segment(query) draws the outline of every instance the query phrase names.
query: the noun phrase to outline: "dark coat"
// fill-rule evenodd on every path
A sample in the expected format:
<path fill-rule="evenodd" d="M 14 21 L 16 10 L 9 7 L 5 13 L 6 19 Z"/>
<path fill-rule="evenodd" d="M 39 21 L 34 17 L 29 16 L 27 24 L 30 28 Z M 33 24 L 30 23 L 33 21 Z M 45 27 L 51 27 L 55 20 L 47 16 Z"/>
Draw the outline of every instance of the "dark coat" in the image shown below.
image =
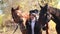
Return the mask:
<path fill-rule="evenodd" d="M 41 34 L 42 32 L 41 33 L 41 28 L 39 23 L 37 23 L 37 20 L 34 27 L 34 34 Z M 26 23 L 27 34 L 32 34 L 31 24 L 31 20 L 27 20 Z"/>

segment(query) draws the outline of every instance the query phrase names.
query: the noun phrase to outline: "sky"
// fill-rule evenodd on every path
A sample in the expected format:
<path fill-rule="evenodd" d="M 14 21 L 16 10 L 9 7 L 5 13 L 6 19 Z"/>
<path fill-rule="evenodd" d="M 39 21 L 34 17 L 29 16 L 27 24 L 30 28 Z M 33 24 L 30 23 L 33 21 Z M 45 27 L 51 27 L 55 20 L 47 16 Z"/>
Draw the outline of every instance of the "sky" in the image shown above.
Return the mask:
<path fill-rule="evenodd" d="M 0 16 L 2 14 L 2 10 L 0 10 Z"/>
<path fill-rule="evenodd" d="M 60 0 L 59 0 L 57 5 L 57 9 L 58 7 L 60 10 Z"/>
<path fill-rule="evenodd" d="M 0 0 L 0 1 L 1 1 L 2 0 Z"/>

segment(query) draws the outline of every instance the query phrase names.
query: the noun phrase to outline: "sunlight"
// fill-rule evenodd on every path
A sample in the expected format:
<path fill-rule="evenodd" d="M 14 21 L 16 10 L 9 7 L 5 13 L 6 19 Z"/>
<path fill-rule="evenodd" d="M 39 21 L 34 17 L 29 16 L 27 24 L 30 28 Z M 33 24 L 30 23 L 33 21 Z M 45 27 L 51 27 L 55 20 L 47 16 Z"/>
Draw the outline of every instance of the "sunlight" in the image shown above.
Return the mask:
<path fill-rule="evenodd" d="M 53 20 L 50 20 L 49 23 L 49 28 L 53 30 L 55 30 L 55 27 L 56 25 Z"/>
<path fill-rule="evenodd" d="M 2 0 L 0 0 L 0 1 L 1 1 Z"/>
<path fill-rule="evenodd" d="M 57 9 L 58 7 L 60 10 L 60 0 L 57 5 Z"/>

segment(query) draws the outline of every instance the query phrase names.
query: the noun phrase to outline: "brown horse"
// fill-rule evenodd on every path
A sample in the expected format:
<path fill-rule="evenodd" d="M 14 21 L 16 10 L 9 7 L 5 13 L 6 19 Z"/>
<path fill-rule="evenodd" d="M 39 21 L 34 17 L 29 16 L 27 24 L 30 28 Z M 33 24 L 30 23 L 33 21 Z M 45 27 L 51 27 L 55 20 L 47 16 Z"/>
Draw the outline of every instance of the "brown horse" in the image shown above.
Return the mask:
<path fill-rule="evenodd" d="M 42 23 L 40 24 L 45 25 L 46 23 L 46 34 L 50 34 L 48 32 L 48 23 L 50 20 L 51 18 L 56 24 L 56 28 L 57 34 L 60 34 L 60 9 L 55 8 L 48 6 L 48 5 L 47 3 L 44 7 L 40 6 L 41 8 L 39 16 L 40 14 L 39 19 L 40 22 L 38 23 Z"/>
<path fill-rule="evenodd" d="M 14 21 L 14 22 L 18 24 L 14 32 L 12 33 L 14 34 L 16 31 L 18 27 L 19 24 L 20 27 L 20 31 L 21 29 L 22 34 L 26 34 L 25 23 L 25 21 L 29 18 L 29 14 L 27 13 L 22 13 L 20 9 L 19 11 L 19 5 L 18 7 L 14 9 L 13 7 L 11 10 L 12 17 Z"/>

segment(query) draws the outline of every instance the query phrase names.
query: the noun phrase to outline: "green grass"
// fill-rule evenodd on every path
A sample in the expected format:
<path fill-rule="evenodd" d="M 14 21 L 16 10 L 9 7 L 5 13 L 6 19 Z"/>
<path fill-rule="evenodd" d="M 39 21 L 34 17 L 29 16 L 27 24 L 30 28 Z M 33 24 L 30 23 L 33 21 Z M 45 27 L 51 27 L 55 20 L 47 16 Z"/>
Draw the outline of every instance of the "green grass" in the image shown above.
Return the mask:
<path fill-rule="evenodd" d="M 2 20 L 3 16 L 1 14 L 0 17 L 0 25 L 2 24 L 3 18 Z"/>

